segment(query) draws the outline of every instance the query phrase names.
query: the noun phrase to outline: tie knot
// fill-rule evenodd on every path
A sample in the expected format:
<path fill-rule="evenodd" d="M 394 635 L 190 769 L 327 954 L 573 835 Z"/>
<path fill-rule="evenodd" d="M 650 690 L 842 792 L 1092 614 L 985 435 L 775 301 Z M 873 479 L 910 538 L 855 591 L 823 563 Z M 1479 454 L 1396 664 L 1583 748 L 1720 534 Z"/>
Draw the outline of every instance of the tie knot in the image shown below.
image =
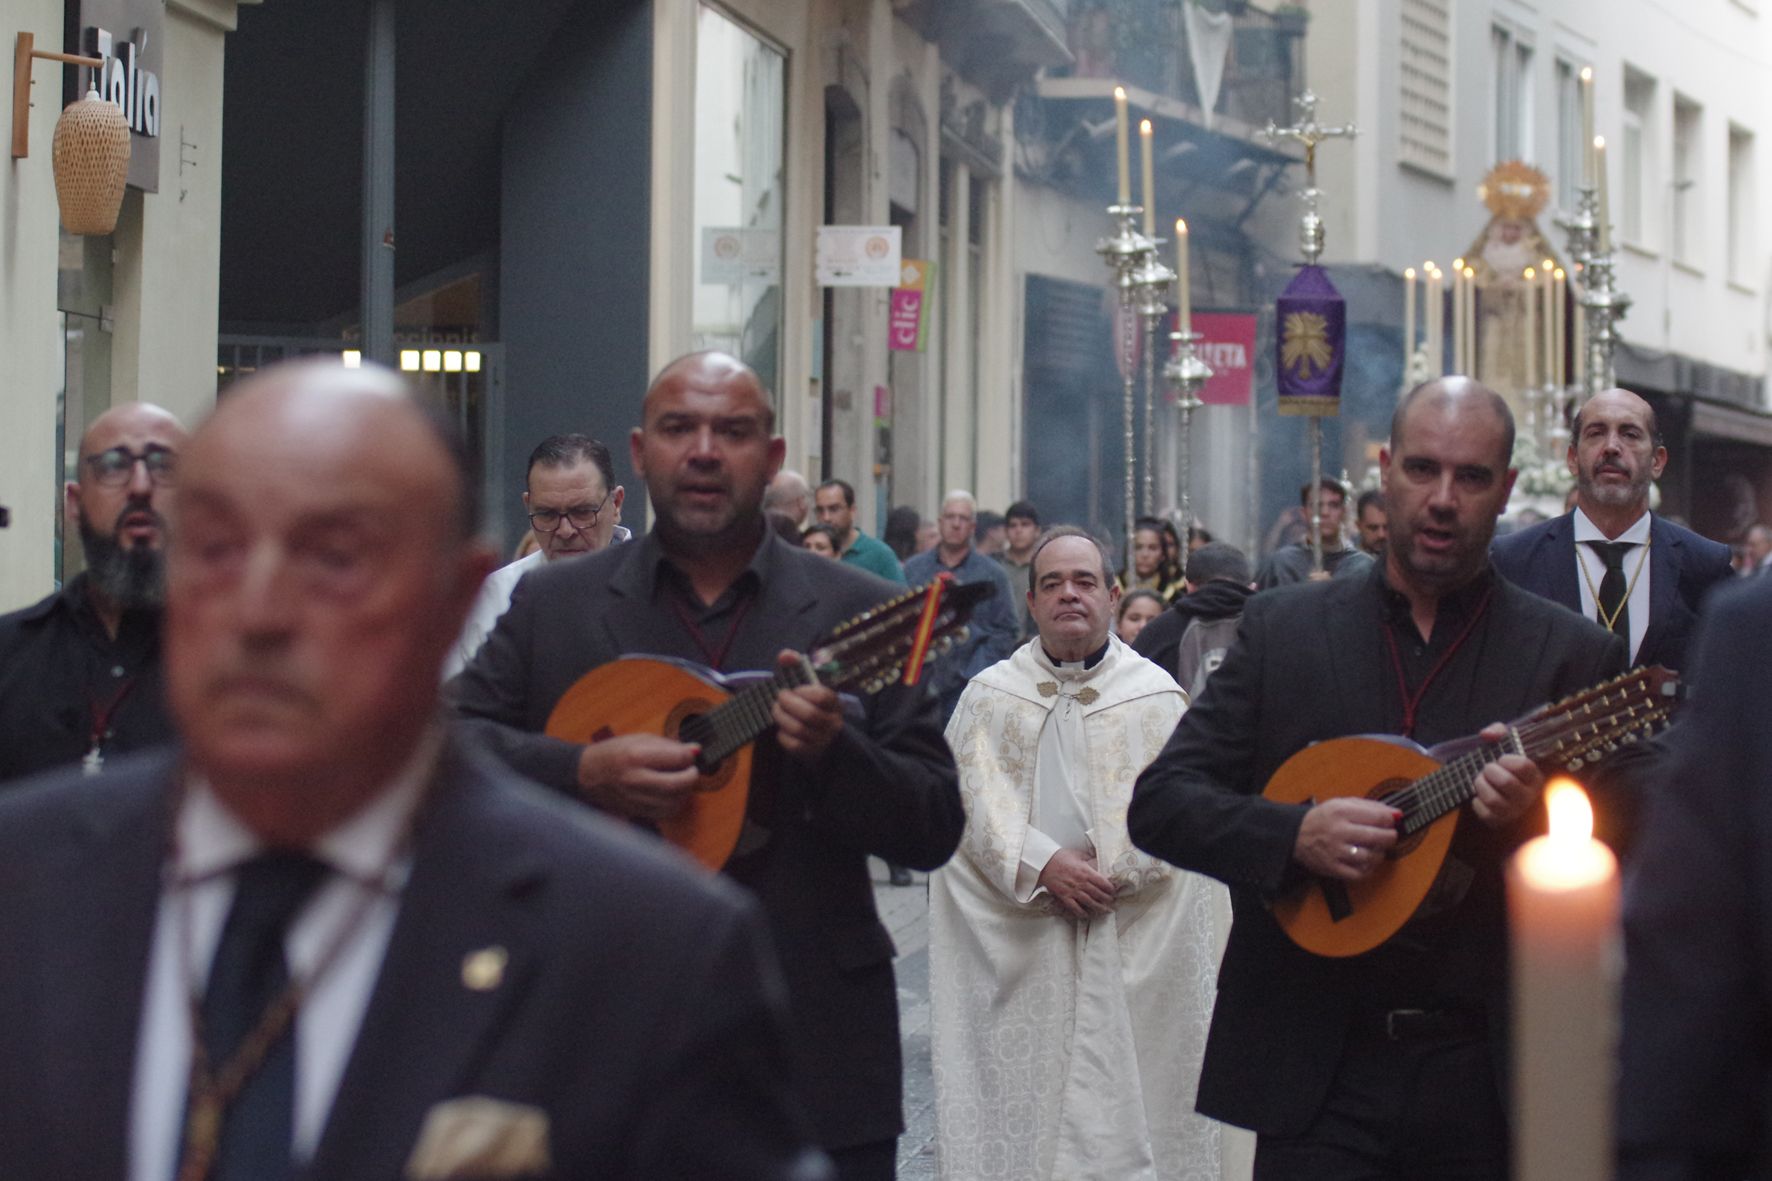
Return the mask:
<path fill-rule="evenodd" d="M 240 864 L 236 871 L 236 895 L 229 922 L 258 937 L 275 936 L 279 941 L 296 913 L 327 873 L 325 865 L 304 852 L 275 849 L 263 852 Z"/>
<path fill-rule="evenodd" d="M 1633 542 L 1621 542 L 1589 541 L 1585 543 L 1597 553 L 1608 570 L 1622 570 L 1624 559 L 1628 552 L 1637 545 Z"/>

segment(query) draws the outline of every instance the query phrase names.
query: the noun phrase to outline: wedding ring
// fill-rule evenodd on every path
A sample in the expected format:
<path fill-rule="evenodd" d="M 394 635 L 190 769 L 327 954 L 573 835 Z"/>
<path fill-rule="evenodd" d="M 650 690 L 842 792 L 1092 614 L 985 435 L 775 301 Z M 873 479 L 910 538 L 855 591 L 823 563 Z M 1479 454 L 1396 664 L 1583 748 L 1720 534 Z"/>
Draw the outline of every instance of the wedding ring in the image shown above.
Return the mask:
<path fill-rule="evenodd" d="M 1355 844 L 1349 846 L 1349 851 L 1351 856 L 1357 859 L 1363 857 L 1365 850 L 1360 846 Z"/>

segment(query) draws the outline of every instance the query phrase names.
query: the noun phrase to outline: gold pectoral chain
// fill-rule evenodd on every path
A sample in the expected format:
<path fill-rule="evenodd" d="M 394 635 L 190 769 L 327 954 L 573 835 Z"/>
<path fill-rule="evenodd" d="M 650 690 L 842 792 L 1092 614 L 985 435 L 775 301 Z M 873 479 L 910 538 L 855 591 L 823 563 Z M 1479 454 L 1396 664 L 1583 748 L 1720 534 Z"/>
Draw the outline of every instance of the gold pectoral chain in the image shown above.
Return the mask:
<path fill-rule="evenodd" d="M 1066 694 L 1086 706 L 1094 703 L 1100 696 L 1099 692 L 1090 686 L 1084 686 L 1073 694 Z M 1042 682 L 1037 685 L 1038 690 L 1043 697 L 1052 697 L 1060 694 L 1060 688 L 1057 682 Z"/>
<path fill-rule="evenodd" d="M 1642 544 L 1638 563 L 1624 594 L 1615 610 L 1608 616 L 1581 552 L 1585 543 L 1577 542 L 1578 563 L 1591 595 L 1600 621 L 1610 631 L 1615 630 L 1615 623 L 1625 610 L 1634 592 L 1635 587 L 1646 565 L 1652 539 L 1646 539 Z"/>

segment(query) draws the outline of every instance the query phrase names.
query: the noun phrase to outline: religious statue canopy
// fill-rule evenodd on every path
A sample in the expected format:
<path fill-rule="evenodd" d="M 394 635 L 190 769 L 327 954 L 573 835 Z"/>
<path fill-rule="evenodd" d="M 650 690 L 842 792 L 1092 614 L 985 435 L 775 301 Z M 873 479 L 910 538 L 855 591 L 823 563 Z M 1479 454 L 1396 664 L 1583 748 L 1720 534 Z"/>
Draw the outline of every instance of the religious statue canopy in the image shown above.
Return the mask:
<path fill-rule="evenodd" d="M 1477 190 L 1491 217 L 1463 257 L 1475 276 L 1477 345 L 1474 376 L 1502 394 L 1522 421 L 1529 414 L 1531 398 L 1525 393 L 1555 381 L 1552 322 L 1564 313 L 1558 301 L 1546 295 L 1556 291 L 1554 277 L 1564 267 L 1536 221 L 1549 200 L 1549 184 L 1543 172 L 1515 160 L 1494 167 Z"/>

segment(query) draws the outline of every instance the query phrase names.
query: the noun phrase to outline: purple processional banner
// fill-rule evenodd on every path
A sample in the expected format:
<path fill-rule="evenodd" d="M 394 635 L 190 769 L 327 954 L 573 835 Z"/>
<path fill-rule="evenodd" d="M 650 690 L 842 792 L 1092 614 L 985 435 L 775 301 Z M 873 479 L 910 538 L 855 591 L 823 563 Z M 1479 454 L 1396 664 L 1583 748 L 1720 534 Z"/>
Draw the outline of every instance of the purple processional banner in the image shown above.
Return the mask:
<path fill-rule="evenodd" d="M 1337 416 L 1346 340 L 1346 303 L 1321 267 L 1304 266 L 1278 299 L 1276 307 L 1276 373 L 1279 414 L 1295 416 Z"/>

